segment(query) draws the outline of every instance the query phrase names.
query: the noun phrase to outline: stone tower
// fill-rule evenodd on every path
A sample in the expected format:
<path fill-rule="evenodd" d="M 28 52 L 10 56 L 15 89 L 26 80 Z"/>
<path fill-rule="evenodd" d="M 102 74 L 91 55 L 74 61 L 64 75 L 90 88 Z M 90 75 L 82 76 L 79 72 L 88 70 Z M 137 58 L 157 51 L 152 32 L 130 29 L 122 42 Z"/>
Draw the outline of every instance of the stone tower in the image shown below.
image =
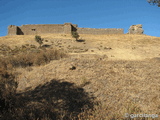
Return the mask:
<path fill-rule="evenodd" d="M 10 25 L 9 27 L 8 25 L 8 35 L 17 35 L 18 27 L 14 25 Z"/>
<path fill-rule="evenodd" d="M 64 33 L 66 34 L 70 34 L 72 30 L 72 28 L 71 23 L 65 23 L 64 26 Z"/>

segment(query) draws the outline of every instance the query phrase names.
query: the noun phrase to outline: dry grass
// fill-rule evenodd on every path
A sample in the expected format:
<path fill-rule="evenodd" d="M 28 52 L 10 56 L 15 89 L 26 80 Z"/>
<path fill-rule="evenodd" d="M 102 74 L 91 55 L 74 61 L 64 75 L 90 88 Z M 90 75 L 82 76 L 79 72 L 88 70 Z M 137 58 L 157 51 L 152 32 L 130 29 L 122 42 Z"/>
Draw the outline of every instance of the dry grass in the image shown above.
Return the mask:
<path fill-rule="evenodd" d="M 17 57 L 16 60 L 18 64 L 22 60 L 29 61 L 31 59 L 34 65 L 25 68 L 21 67 L 11 66 L 15 72 L 16 80 L 18 83 L 17 93 L 13 92 L 16 97 L 9 97 L 15 101 L 12 108 L 7 106 L 9 110 L 4 110 L 1 114 L 1 118 L 6 120 L 15 119 L 20 120 L 24 119 L 31 120 L 61 120 L 59 119 L 69 120 L 131 120 L 131 118 L 124 118 L 125 113 L 132 114 L 156 114 L 160 115 L 160 80 L 159 82 L 160 74 L 160 61 L 159 57 L 160 51 L 159 47 L 160 39 L 155 37 L 143 35 L 80 35 L 81 39 L 84 39 L 87 47 L 92 47 L 96 49 L 105 47 L 110 48 L 113 48 L 106 51 L 101 50 L 93 52 L 77 53 L 70 54 L 69 57 L 54 61 L 45 62 L 44 56 L 51 58 L 57 54 L 52 51 L 43 51 L 39 53 L 27 54 L 23 51 L 24 54 L 16 54 Z M 35 45 L 39 45 L 34 41 L 34 36 L 8 36 L 6 37 L 1 37 L 0 42 L 11 46 L 31 43 Z M 51 35 L 40 35 L 45 39 L 53 39 L 57 38 L 63 40 L 68 39 L 72 39 L 70 35 L 53 34 Z M 6 68 L 10 69 L 10 65 L 3 60 L 0 63 L 2 67 L 2 74 Z M 134 118 L 134 120 L 150 120 L 153 118 L 146 118 Z M 9 61 L 16 59 L 14 57 L 7 58 L 5 53 L 6 60 Z M 34 57 L 41 61 L 35 62 Z M 79 45 L 85 45 L 82 43 L 75 43 Z M 74 66 L 76 69 L 69 69 Z M 1 93 L 5 93 L 5 91 L 1 91 Z M 6 42 L 2 41 L 6 39 Z M 43 66 L 40 65 L 44 63 Z M 34 66 L 39 65 L 41 66 Z"/>
<path fill-rule="evenodd" d="M 0 56 L 1 56 L 0 60 L 3 64 L 3 66 L 5 65 L 7 67 L 11 66 L 14 67 L 25 67 L 30 66 L 43 65 L 48 63 L 53 60 L 57 60 L 67 56 L 67 54 L 62 51 L 54 49 L 50 48 L 52 49 L 40 48 L 36 48 L 35 46 L 31 45 L 32 46 L 26 45 L 28 46 L 23 45 L 22 47 L 16 47 L 13 49 L 10 48 L 10 47 L 3 45 L 1 45 L 0 54 L 1 52 Z"/>
<path fill-rule="evenodd" d="M 84 113 L 80 113 L 79 118 L 84 119 L 88 117 L 92 120 L 96 119 L 100 120 L 102 119 L 106 120 L 119 119 L 128 119 L 124 117 L 125 113 L 132 114 L 140 114 L 144 113 L 149 114 L 160 114 L 159 108 L 160 104 L 160 89 L 159 74 L 160 70 L 158 66 L 160 61 L 155 59 L 150 60 L 136 61 L 114 61 L 99 59 L 102 56 L 92 59 L 86 59 L 81 56 L 78 58 L 70 58 L 63 59 L 59 61 L 54 61 L 47 65 L 39 68 L 34 67 L 32 71 L 33 72 L 25 71 L 19 77 L 20 82 L 18 90 L 22 92 L 25 88 L 24 83 L 20 80 L 24 79 L 27 87 L 34 90 L 38 84 L 42 84 L 42 85 L 53 78 L 59 79 L 64 82 L 69 82 L 74 83 L 79 86 L 84 88 L 86 92 L 95 97 L 96 101 L 100 101 L 100 105 L 94 107 L 94 111 L 91 111 L 91 113 L 87 113 L 90 111 L 85 111 Z M 71 65 L 77 66 L 75 70 L 69 70 Z M 136 119 L 139 120 L 140 118 Z M 37 81 L 34 80 L 37 79 Z"/>
<path fill-rule="evenodd" d="M 103 43 L 107 42 L 107 43 L 117 46 L 117 42 L 119 46 L 119 42 L 120 43 L 124 45 L 125 44 L 134 44 L 138 45 L 139 44 L 144 45 L 151 44 L 155 44 L 159 43 L 159 40 L 160 38 L 151 36 L 143 35 L 132 35 L 128 34 L 124 35 L 92 35 L 80 34 L 80 38 L 78 38 L 83 40 L 83 39 L 87 41 L 98 43 L 102 42 Z M 13 36 L 10 36 L 0 37 L 0 42 L 1 44 L 5 44 L 13 46 L 19 46 L 26 44 L 31 44 L 38 45 L 38 42 L 37 44 L 35 40 L 34 42 L 35 35 L 17 35 Z M 71 35 L 69 34 L 42 34 L 41 37 L 45 39 L 73 39 Z"/>
<path fill-rule="evenodd" d="M 0 72 L 0 119 L 5 119 L 5 117 L 3 115 L 7 112 L 9 113 L 14 108 L 16 101 L 16 91 L 18 84 L 16 80 L 15 79 L 15 75 L 13 73 L 9 72 L 3 67 L 1 65 Z M 1 61 L 0 64 L 2 65 Z"/>
<path fill-rule="evenodd" d="M 75 51 L 71 49 L 77 48 L 79 48 L 74 50 L 78 52 L 84 51 L 85 53 L 86 51 L 95 48 L 96 50 L 92 53 L 98 54 L 107 54 L 110 59 L 114 59 L 115 60 L 119 59 L 124 60 L 141 60 L 147 58 L 159 57 L 160 55 L 160 48 L 159 46 L 160 42 L 160 38 L 158 37 L 149 36 L 145 35 L 132 35 L 128 34 L 122 35 L 90 35 L 80 34 L 80 40 L 84 40 L 86 42 L 74 42 L 74 40 L 71 35 L 67 34 L 42 34 L 41 37 L 45 40 L 49 41 L 49 42 L 54 48 L 63 49 L 67 51 Z M 34 39 L 35 35 L 17 36 L 12 36 L 0 37 L 0 43 L 3 44 L 11 46 L 9 47 L 20 46 L 24 44 L 32 44 L 38 46 L 39 46 Z M 88 53 L 92 52 L 88 51 Z M 110 49 L 107 48 L 112 48 Z"/>
<path fill-rule="evenodd" d="M 0 44 L 8 45 L 9 46 L 13 47 L 17 46 L 19 47 L 26 44 L 30 44 L 38 46 L 40 45 L 33 39 L 35 39 L 35 35 L 16 35 L 14 36 L 8 36 L 0 37 Z M 45 39 L 51 39 L 55 38 L 62 39 L 68 39 L 72 38 L 71 35 L 67 35 L 66 33 L 66 35 L 60 34 L 45 34 L 43 35 L 42 33 L 41 37 Z"/>

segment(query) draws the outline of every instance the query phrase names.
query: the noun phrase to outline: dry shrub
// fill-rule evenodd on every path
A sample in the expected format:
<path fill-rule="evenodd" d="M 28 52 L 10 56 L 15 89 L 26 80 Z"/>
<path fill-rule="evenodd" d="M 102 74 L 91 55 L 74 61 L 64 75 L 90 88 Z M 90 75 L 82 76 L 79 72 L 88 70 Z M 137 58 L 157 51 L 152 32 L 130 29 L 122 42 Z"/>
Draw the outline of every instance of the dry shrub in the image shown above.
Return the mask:
<path fill-rule="evenodd" d="M 7 61 L 8 59 L 8 63 L 9 63 L 14 67 L 23 67 L 32 66 L 33 65 L 32 56 L 27 54 L 21 54 L 23 55 L 12 56 L 8 57 Z"/>
<path fill-rule="evenodd" d="M 16 90 L 18 86 L 18 84 L 15 80 L 15 76 L 11 73 L 6 70 L 5 68 L 1 68 L 0 71 L 0 114 L 5 111 L 9 111 L 10 109 L 14 107 L 15 101 Z"/>
<path fill-rule="evenodd" d="M 7 67 L 9 65 L 15 67 L 24 67 L 36 65 L 43 65 L 47 63 L 48 63 L 53 60 L 57 60 L 67 56 L 66 53 L 65 53 L 62 51 L 54 49 L 37 48 L 35 46 L 33 49 L 33 46 L 23 46 L 19 48 L 17 47 L 14 48 L 14 49 L 3 52 L 3 53 L 1 52 L 3 56 L 1 59 L 2 62 L 3 60 L 3 66 Z"/>

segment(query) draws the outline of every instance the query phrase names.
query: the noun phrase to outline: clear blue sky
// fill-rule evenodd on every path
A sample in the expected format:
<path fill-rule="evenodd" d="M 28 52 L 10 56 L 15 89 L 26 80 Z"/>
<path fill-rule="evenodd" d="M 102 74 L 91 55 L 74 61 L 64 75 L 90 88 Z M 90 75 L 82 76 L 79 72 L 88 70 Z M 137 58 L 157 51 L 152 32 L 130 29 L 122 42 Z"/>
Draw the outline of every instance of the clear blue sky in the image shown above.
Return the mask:
<path fill-rule="evenodd" d="M 160 7 L 150 5 L 146 0 L 0 0 L 0 36 L 4 36 L 7 35 L 7 27 L 10 25 L 15 25 L 20 26 L 23 24 L 62 24 L 66 22 L 69 22 L 74 24 L 78 24 L 79 27 L 96 28 L 124 28 L 126 34 L 130 25 L 139 24 L 143 24 L 144 34 L 160 37 Z"/>

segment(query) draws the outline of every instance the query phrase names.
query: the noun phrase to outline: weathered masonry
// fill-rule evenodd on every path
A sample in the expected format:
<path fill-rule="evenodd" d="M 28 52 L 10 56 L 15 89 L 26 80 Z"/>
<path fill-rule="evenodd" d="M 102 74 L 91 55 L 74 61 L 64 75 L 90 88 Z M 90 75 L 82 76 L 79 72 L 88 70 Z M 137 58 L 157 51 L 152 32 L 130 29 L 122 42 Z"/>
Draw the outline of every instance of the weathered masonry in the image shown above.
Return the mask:
<path fill-rule="evenodd" d="M 72 31 L 76 31 L 80 34 L 124 34 L 124 29 L 118 29 L 112 28 L 104 29 L 88 28 L 80 28 L 75 24 L 67 23 L 63 23 L 65 24 L 45 24 L 29 25 L 24 25 L 20 26 L 10 25 L 8 28 L 8 35 L 30 35 L 43 34 L 54 33 L 71 34 Z"/>

